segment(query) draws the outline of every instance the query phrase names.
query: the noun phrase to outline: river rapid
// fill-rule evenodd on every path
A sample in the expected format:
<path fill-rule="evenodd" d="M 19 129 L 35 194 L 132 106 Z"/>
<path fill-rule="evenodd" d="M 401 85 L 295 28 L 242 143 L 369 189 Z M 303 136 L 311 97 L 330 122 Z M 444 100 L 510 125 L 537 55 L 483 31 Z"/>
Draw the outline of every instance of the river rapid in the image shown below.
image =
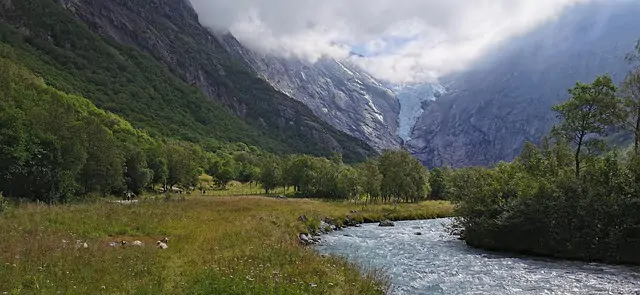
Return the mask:
<path fill-rule="evenodd" d="M 379 227 L 375 223 L 356 228 L 350 228 L 323 236 L 322 241 L 317 247 L 318 251 L 325 254 L 342 256 L 358 263 L 365 268 L 376 268 L 384 270 L 391 280 L 392 286 L 391 294 L 501 294 L 611 294 L 640 295 L 640 268 L 546 259 L 500 254 L 473 249 L 449 234 L 446 228 L 452 221 L 448 219 L 397 222 L 395 227 Z"/>

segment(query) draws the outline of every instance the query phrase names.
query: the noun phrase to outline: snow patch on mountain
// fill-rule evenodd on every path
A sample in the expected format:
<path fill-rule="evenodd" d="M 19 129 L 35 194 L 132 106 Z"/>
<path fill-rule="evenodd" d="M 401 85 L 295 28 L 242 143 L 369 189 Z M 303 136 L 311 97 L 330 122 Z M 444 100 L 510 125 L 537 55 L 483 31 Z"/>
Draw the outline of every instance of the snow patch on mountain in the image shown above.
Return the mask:
<path fill-rule="evenodd" d="M 392 87 L 392 88 L 399 100 L 400 104 L 400 108 L 398 134 L 403 140 L 408 141 L 412 139 L 412 131 L 418 120 L 424 111 L 422 106 L 425 101 L 429 101 L 436 100 L 438 96 L 443 95 L 446 91 L 445 87 L 438 83 L 429 83 L 425 84 L 418 84 L 396 85 Z"/>

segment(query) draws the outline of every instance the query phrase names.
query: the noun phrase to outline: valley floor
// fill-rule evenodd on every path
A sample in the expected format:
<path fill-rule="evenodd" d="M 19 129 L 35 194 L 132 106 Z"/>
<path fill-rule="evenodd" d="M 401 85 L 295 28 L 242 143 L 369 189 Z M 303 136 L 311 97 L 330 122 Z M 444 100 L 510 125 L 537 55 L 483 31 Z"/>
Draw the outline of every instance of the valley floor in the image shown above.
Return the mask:
<path fill-rule="evenodd" d="M 420 219 L 451 216 L 453 209 L 448 202 L 427 202 L 415 204 L 361 206 L 350 203 L 336 203 L 297 199 L 278 199 L 262 197 L 188 197 L 183 201 L 154 199 L 132 204 L 100 202 L 89 204 L 51 206 L 30 204 L 11 209 L 0 216 L 0 294 L 150 294 L 154 293 L 173 294 L 384 294 L 388 279 L 380 272 L 368 271 L 363 275 L 357 266 L 338 258 L 320 256 L 314 249 L 300 246 L 296 234 L 306 231 L 306 226 L 297 218 L 304 214 L 311 220 L 319 220 L 324 217 L 343 218 L 355 210 L 364 220 L 395 219 Z M 159 249 L 155 242 L 165 236 L 169 238 L 167 249 Z M 123 241 L 130 242 L 125 246 L 109 243 Z M 143 246 L 131 245 L 135 240 L 143 242 Z"/>

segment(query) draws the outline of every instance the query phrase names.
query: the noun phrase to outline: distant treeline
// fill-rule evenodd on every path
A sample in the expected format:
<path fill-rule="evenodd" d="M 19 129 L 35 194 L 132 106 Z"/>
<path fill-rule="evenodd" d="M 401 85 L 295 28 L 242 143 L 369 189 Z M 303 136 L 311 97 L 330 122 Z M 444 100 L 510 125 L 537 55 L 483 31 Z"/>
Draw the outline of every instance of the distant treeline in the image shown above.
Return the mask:
<path fill-rule="evenodd" d="M 572 99 L 553 108 L 561 122 L 538 146 L 528 142 L 524 147 L 521 156 L 511 163 L 500 163 L 491 169 L 483 168 L 471 168 L 444 172 L 441 190 L 456 203 L 458 218 L 456 232 L 470 245 L 486 248 L 582 260 L 640 264 L 640 160 L 640 42 L 635 53 L 627 57 L 636 66 L 618 89 L 607 75 L 599 77 L 591 84 L 578 83 L 569 91 Z M 607 137 L 612 133 L 625 133 L 634 138 L 635 145 L 627 150 L 607 147 Z"/>
<path fill-rule="evenodd" d="M 86 99 L 61 92 L 48 85 L 27 70 L 15 64 L 11 59 L 2 57 L 10 53 L 5 52 L 0 57 L 0 177 L 0 190 L 5 197 L 26 199 L 51 203 L 79 200 L 92 196 L 139 194 L 151 189 L 174 187 L 204 189 L 200 176 L 207 174 L 213 178 L 216 186 L 223 188 L 231 181 L 261 184 L 267 194 L 277 187 L 293 187 L 299 196 L 341 199 L 354 199 L 365 198 L 370 201 L 399 202 L 411 202 L 426 199 L 429 193 L 428 171 L 406 151 L 388 151 L 378 158 L 352 166 L 343 163 L 341 156 L 337 155 L 330 159 L 301 155 L 278 156 L 241 143 L 220 144 L 215 141 L 188 142 L 168 139 L 133 128 L 127 121 L 118 116 L 99 109 Z"/>

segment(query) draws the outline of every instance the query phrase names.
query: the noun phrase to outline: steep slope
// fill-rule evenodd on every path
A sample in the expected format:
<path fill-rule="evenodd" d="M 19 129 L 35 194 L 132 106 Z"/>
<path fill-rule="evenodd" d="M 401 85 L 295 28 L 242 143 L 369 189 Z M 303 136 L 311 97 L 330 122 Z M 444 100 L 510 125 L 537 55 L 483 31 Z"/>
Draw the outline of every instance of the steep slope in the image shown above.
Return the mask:
<path fill-rule="evenodd" d="M 423 112 L 422 106 L 425 102 L 438 99 L 437 98 L 442 96 L 445 91 L 444 87 L 437 83 L 431 83 L 419 84 L 396 85 L 392 88 L 398 98 L 401 107 L 400 108 L 398 133 L 401 138 L 406 141 L 410 140 L 412 136 L 412 131 Z"/>
<path fill-rule="evenodd" d="M 624 54 L 633 49 L 634 42 L 640 35 L 635 29 L 639 24 L 640 3 L 632 1 L 596 1 L 574 7 L 556 21 L 518 39 L 511 40 L 467 72 L 446 78 L 447 94 L 435 101 L 425 104 L 425 111 L 415 125 L 409 147 L 428 166 L 450 165 L 456 166 L 485 165 L 514 158 L 520 151 L 525 140 L 537 141 L 548 132 L 556 120 L 550 107 L 569 98 L 567 91 L 576 81 L 591 82 L 598 74 L 609 73 L 619 82 L 629 69 L 624 62 Z"/>
<path fill-rule="evenodd" d="M 196 14 L 186 2 L 181 0 L 108 1 L 66 0 L 56 3 L 52 0 L 3 1 L 5 8 L 0 13 L 0 18 L 13 41 L 25 54 L 25 60 L 31 60 L 29 67 L 40 74 L 58 89 L 73 93 L 78 93 L 94 101 L 98 106 L 122 115 L 137 126 L 151 126 L 158 132 L 191 137 L 196 140 L 208 139 L 241 141 L 262 146 L 269 150 L 284 153 L 294 152 L 328 156 L 334 152 L 343 153 L 346 160 L 359 160 L 373 153 L 373 149 L 365 143 L 339 131 L 317 118 L 307 107 L 279 92 L 230 57 L 208 31 L 199 25 Z M 162 122 L 171 122 L 168 127 L 157 123 L 159 116 Z M 155 60 L 137 50 L 147 51 Z M 226 128 L 225 132 L 213 132 L 220 128 Z M 170 68 L 172 74 L 162 68 Z M 186 82 L 198 87 L 189 87 Z M 227 109 L 233 110 L 234 116 Z"/>
<path fill-rule="evenodd" d="M 355 66 L 346 61 L 341 62 L 333 59 L 325 58 L 313 64 L 293 58 L 289 59 L 255 52 L 245 47 L 230 34 L 225 34 L 218 37 L 230 54 L 244 61 L 260 76 L 280 91 L 305 104 L 319 117 L 338 129 L 343 131 L 370 144 L 379 151 L 386 149 L 392 149 L 400 147 L 400 140 L 397 135 L 398 117 L 400 106 L 393 92 Z"/>

